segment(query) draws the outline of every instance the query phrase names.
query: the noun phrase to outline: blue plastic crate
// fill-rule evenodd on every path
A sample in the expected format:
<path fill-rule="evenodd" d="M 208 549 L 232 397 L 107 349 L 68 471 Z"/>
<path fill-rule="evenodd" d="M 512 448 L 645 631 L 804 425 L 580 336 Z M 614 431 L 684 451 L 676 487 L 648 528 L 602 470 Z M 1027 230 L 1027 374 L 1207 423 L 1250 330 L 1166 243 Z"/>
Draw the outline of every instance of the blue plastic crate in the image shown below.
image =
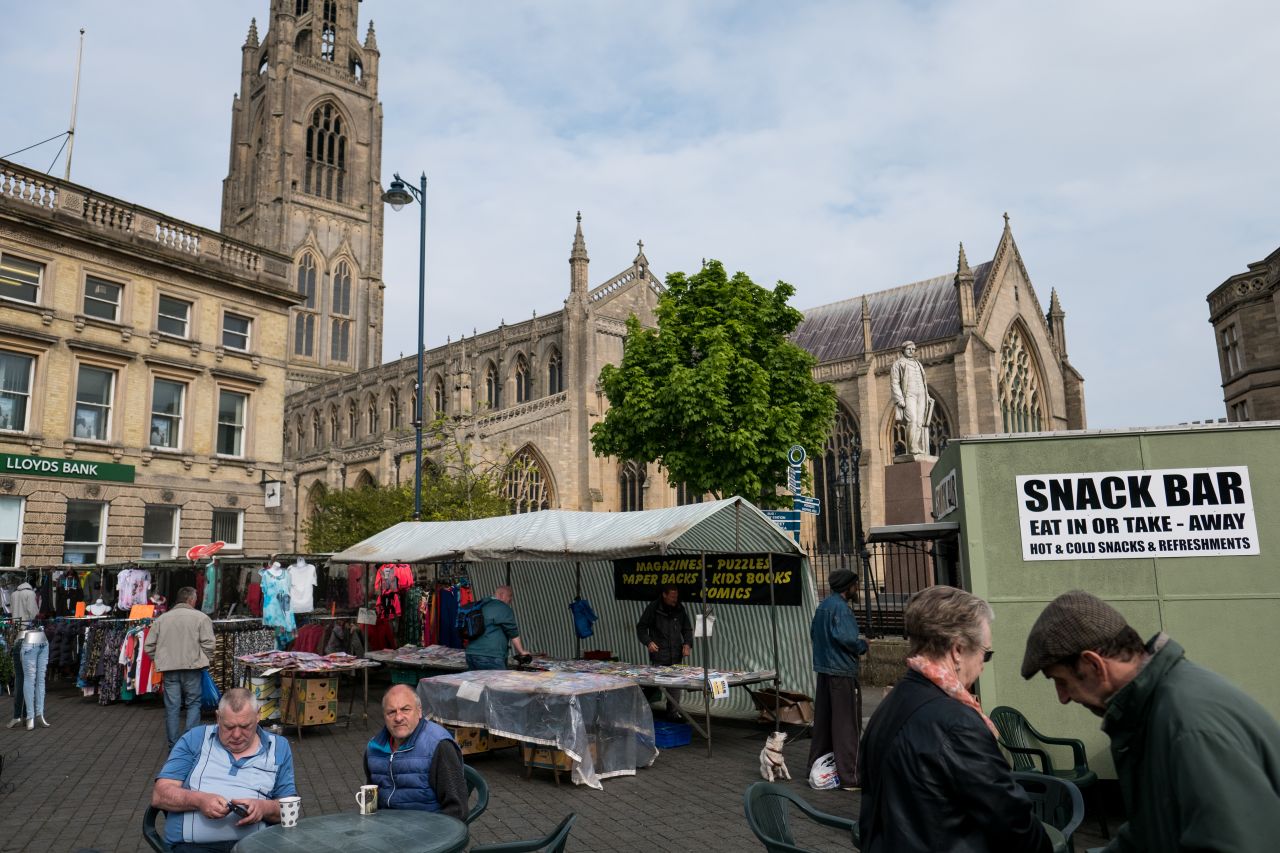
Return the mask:
<path fill-rule="evenodd" d="M 687 745 L 691 742 L 692 727 L 688 724 L 659 721 L 655 721 L 655 745 L 660 749 L 666 749 L 675 748 Z"/>

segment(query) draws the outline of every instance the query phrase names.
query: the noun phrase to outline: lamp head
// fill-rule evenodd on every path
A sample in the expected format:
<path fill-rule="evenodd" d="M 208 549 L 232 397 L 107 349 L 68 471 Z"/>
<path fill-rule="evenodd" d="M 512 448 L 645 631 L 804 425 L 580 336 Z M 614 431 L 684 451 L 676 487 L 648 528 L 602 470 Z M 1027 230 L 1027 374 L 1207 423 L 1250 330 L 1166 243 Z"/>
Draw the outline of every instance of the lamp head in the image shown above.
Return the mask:
<path fill-rule="evenodd" d="M 394 211 L 399 211 L 406 205 L 413 201 L 413 197 L 406 187 L 403 181 L 396 175 L 389 188 L 382 195 L 382 201 L 390 205 Z"/>

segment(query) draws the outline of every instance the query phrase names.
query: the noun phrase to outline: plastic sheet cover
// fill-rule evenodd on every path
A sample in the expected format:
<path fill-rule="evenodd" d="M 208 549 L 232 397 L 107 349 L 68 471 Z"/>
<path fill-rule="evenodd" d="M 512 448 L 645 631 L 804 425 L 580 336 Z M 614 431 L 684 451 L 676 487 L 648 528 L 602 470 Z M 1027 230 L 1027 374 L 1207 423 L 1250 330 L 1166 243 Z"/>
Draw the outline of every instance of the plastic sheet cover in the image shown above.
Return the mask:
<path fill-rule="evenodd" d="M 527 672 L 495 670 L 445 674 L 420 680 L 417 689 L 426 714 L 438 722 L 487 729 L 490 733 L 563 750 L 573 761 L 571 781 L 601 790 L 601 781 L 618 775 L 634 775 L 636 767 L 648 767 L 657 756 L 651 710 L 640 688 L 628 680 L 583 673 Z"/>

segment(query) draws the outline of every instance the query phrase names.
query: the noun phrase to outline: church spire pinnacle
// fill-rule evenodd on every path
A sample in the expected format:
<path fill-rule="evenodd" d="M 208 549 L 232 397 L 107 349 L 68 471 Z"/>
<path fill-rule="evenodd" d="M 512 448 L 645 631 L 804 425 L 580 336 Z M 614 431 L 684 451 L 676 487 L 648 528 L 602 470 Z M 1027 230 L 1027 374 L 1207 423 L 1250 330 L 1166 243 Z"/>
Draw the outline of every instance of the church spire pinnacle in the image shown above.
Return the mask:
<path fill-rule="evenodd" d="M 366 50 L 378 50 L 373 19 L 370 19 L 364 46 Z"/>
<path fill-rule="evenodd" d="M 251 48 L 255 48 L 259 46 L 259 37 L 256 25 L 256 17 L 251 19 L 251 21 L 246 40 L 245 46 Z"/>
<path fill-rule="evenodd" d="M 959 246 L 957 266 L 957 270 L 954 280 L 957 302 L 957 310 L 963 331 L 968 331 L 974 328 L 976 323 L 975 294 L 974 296 L 975 277 L 969 265 L 962 241 Z"/>
<path fill-rule="evenodd" d="M 638 253 L 633 261 L 633 265 L 642 267 L 644 266 L 648 266 L 648 262 L 643 250 L 644 245 L 642 240 L 637 240 Z"/>
<path fill-rule="evenodd" d="M 957 270 L 957 275 L 972 275 L 967 259 L 965 251 L 961 241 L 959 248 Z"/>
<path fill-rule="evenodd" d="M 582 216 L 579 210 L 576 217 L 577 222 L 571 255 L 569 261 L 571 269 L 571 294 L 586 294 L 588 287 L 588 269 L 589 259 L 586 248 L 581 223 Z"/>
<path fill-rule="evenodd" d="M 872 329 L 871 315 L 868 297 L 864 294 L 861 301 L 862 318 L 862 329 L 864 349 L 864 356 L 868 357 L 873 350 Z"/>

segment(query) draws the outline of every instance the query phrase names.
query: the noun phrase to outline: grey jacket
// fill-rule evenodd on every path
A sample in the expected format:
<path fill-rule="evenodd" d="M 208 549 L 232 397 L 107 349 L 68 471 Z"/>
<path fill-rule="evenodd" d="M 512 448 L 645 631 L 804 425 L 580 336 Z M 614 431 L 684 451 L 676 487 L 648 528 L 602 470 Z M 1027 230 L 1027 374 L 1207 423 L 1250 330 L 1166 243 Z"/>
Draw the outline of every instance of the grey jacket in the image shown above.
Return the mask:
<path fill-rule="evenodd" d="M 38 614 L 38 607 L 36 594 L 29 583 L 23 581 L 11 596 L 10 603 L 11 614 L 15 620 L 28 621 L 36 618 Z"/>
<path fill-rule="evenodd" d="M 153 660 L 157 669 L 165 672 L 208 668 L 214 649 L 214 637 L 211 619 L 204 613 L 194 609 L 188 604 L 178 604 L 154 621 L 144 644 L 144 650 Z"/>

